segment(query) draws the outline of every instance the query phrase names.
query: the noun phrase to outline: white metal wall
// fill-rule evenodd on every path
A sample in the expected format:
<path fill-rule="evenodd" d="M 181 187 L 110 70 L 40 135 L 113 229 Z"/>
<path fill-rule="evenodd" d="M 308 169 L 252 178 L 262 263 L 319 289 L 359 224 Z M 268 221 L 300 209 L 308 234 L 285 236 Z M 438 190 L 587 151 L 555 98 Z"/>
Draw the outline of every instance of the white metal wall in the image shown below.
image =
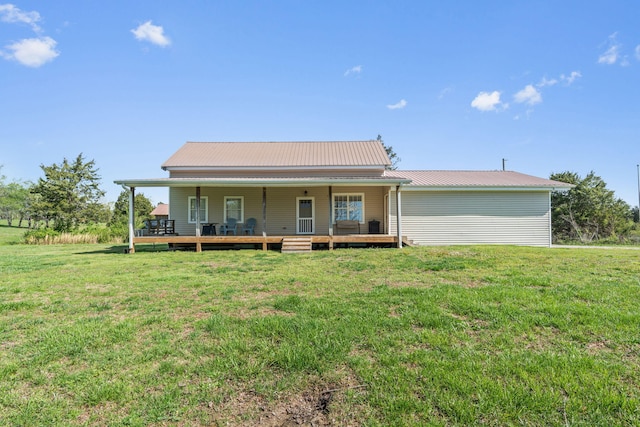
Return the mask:
<path fill-rule="evenodd" d="M 533 246 L 550 246 L 550 229 L 549 191 L 539 191 L 514 192 L 508 191 L 462 191 L 450 192 L 402 191 L 402 233 L 417 244 L 426 245 L 491 244 L 507 244 Z M 395 196 L 390 198 L 390 229 L 395 230 L 396 219 Z"/>

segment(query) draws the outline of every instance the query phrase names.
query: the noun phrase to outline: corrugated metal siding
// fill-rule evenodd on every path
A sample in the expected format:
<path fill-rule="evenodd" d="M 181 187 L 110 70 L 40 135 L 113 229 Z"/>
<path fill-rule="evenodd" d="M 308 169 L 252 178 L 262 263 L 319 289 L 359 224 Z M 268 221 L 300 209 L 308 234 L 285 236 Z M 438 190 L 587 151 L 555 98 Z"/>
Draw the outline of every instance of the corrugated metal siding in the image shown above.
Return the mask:
<path fill-rule="evenodd" d="M 430 192 L 406 191 L 401 193 L 402 205 L 402 233 L 418 244 L 427 245 L 485 244 L 506 244 L 540 246 L 548 246 L 550 237 L 549 222 L 549 196 L 547 191 L 533 192 Z M 395 214 L 395 192 L 390 200 L 391 230 L 395 230 L 396 219 Z"/>

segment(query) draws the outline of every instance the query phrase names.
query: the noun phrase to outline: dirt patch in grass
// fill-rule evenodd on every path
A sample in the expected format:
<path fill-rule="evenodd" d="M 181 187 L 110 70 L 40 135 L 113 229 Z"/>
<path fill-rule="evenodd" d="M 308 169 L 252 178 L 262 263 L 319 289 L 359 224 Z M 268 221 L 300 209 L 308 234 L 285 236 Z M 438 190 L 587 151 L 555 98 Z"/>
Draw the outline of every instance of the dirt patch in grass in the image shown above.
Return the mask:
<path fill-rule="evenodd" d="M 285 317 L 291 317 L 295 316 L 295 313 L 287 312 L 279 310 L 274 309 L 270 307 L 264 306 L 265 307 L 247 308 L 241 308 L 234 311 L 230 311 L 226 313 L 228 316 L 236 318 L 241 320 L 245 320 L 254 317 L 280 316 Z"/>
<path fill-rule="evenodd" d="M 593 355 L 598 354 L 604 351 L 610 351 L 609 345 L 608 344 L 606 340 L 602 341 L 591 342 L 586 345 L 586 349 L 589 354 Z"/>
<path fill-rule="evenodd" d="M 417 281 L 413 281 L 411 282 L 391 282 L 387 284 L 390 288 L 421 288 L 419 289 L 429 288 L 433 287 L 433 283 L 426 283 Z"/>
<path fill-rule="evenodd" d="M 301 392 L 285 396 L 273 402 L 268 401 L 265 397 L 252 391 L 240 391 L 232 398 L 224 403 L 222 407 L 218 407 L 212 402 L 208 403 L 209 410 L 214 412 L 213 419 L 217 422 L 225 422 L 230 425 L 253 427 L 324 426 L 358 426 L 367 410 L 365 406 L 352 403 L 354 394 L 366 393 L 366 387 L 358 383 L 354 376 L 348 376 L 337 382 L 318 383 L 310 385 Z"/>

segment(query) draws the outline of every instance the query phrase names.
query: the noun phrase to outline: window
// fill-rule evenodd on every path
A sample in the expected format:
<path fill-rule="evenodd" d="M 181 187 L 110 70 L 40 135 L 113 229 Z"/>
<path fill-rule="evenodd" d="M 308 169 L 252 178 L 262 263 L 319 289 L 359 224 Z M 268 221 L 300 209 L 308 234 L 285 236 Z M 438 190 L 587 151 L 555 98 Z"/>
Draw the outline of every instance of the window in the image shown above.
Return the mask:
<path fill-rule="evenodd" d="M 200 196 L 200 223 L 208 223 L 208 196 Z M 188 223 L 196 223 L 196 196 L 189 196 L 188 199 L 189 212 L 188 215 Z"/>
<path fill-rule="evenodd" d="M 244 196 L 224 196 L 224 222 L 227 222 L 228 218 L 234 218 L 239 224 L 244 222 Z"/>
<path fill-rule="evenodd" d="M 362 192 L 357 194 L 334 194 L 333 202 L 334 212 L 334 221 L 347 220 L 354 220 L 364 224 L 364 195 Z"/>

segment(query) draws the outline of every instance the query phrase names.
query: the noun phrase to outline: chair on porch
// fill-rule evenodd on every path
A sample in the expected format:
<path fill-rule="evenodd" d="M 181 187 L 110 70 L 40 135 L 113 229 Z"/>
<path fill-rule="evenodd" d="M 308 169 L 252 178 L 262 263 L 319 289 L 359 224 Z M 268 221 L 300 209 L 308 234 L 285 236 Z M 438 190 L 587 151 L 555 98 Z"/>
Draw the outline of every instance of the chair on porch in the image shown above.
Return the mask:
<path fill-rule="evenodd" d="M 243 225 L 242 230 L 242 234 L 254 235 L 255 231 L 255 228 L 257 224 L 257 220 L 254 218 L 248 218 Z"/>
<path fill-rule="evenodd" d="M 223 235 L 227 235 L 230 233 L 234 234 L 232 235 L 237 235 L 236 228 L 237 224 L 237 220 L 234 218 L 228 218 L 226 223 L 225 223 L 220 226 L 220 234 Z"/>

